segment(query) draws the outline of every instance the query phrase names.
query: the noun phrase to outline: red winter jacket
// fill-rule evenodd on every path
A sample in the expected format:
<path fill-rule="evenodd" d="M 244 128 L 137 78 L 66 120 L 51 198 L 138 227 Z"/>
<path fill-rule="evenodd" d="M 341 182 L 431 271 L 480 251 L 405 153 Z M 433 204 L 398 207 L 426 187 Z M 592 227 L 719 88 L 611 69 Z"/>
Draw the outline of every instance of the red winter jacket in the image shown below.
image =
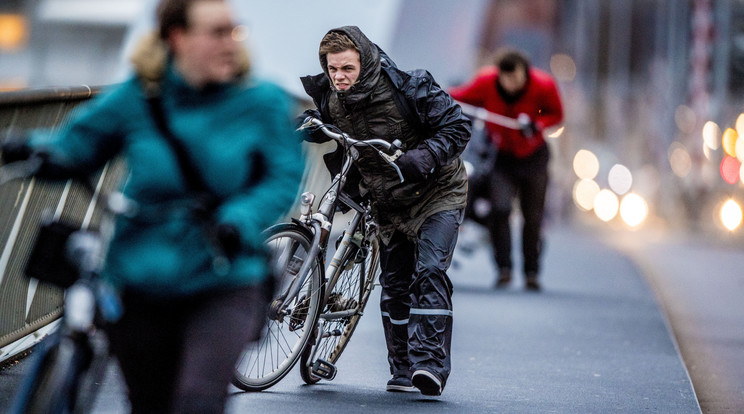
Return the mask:
<path fill-rule="evenodd" d="M 525 158 L 532 154 L 545 143 L 542 133 L 542 129 L 561 123 L 563 116 L 562 106 L 555 82 L 551 76 L 545 72 L 535 68 L 530 68 L 525 92 L 521 96 L 511 103 L 507 102 L 497 90 L 498 69 L 492 66 L 481 69 L 468 84 L 458 87 L 452 88 L 449 92 L 454 99 L 475 106 L 482 107 L 491 112 L 515 118 L 521 113 L 526 113 L 536 124 L 538 132 L 530 138 L 524 137 L 520 131 L 503 127 L 492 123 L 487 123 L 486 127 L 489 132 L 492 141 L 502 152 L 511 154 L 517 158 Z"/>

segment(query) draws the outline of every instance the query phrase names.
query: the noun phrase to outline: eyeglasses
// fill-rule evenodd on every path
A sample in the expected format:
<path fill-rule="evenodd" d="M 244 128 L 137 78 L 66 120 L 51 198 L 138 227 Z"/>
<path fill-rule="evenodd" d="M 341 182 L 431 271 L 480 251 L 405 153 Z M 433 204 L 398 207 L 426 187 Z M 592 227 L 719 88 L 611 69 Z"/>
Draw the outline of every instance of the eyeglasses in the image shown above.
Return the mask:
<path fill-rule="evenodd" d="M 245 26 L 239 25 L 223 25 L 209 28 L 199 28 L 193 27 L 188 29 L 190 33 L 198 35 L 204 35 L 217 40 L 221 40 L 227 38 L 237 41 L 244 41 L 247 35 Z"/>

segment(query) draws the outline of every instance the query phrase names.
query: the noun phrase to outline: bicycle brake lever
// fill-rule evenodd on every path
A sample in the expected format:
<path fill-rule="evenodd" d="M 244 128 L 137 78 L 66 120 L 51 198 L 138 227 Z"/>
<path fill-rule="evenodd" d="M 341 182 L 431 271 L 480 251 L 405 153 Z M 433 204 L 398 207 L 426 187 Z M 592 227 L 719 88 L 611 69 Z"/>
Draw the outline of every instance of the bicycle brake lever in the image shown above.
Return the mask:
<path fill-rule="evenodd" d="M 311 117 L 313 116 L 310 116 L 306 117 L 302 125 L 296 129 L 299 131 L 307 129 L 311 127 L 319 126 L 319 122 L 317 122 L 316 118 Z"/>
<path fill-rule="evenodd" d="M 400 179 L 401 184 L 405 181 L 402 173 L 399 167 L 395 162 L 403 153 L 399 148 L 391 155 L 386 154 L 383 152 L 378 150 L 379 155 L 384 159 L 394 168 Z"/>
<path fill-rule="evenodd" d="M 398 149 L 392 154 L 387 154 L 379 150 L 378 151 L 378 152 L 383 159 L 384 159 L 389 163 L 395 165 L 394 162 L 404 153 L 399 149 Z"/>

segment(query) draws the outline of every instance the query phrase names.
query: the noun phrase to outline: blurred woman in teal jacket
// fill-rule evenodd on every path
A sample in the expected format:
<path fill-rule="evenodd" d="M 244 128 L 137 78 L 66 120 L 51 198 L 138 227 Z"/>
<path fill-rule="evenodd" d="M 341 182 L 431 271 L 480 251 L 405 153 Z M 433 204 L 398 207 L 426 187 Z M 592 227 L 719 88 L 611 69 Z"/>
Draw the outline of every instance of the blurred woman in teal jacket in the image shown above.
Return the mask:
<path fill-rule="evenodd" d="M 278 87 L 249 77 L 247 53 L 233 37 L 236 25 L 227 3 L 221 0 L 164 0 L 158 9 L 159 33 L 144 39 L 132 57 L 136 73 L 130 80 L 109 89 L 75 114 L 70 123 L 56 135 L 36 134 L 31 141 L 31 148 L 48 154 L 41 173 L 56 178 L 93 173 L 118 154 L 125 157 L 129 174 L 121 192 L 139 206 L 137 216 L 117 218 L 116 231 L 108 252 L 104 277 L 123 292 L 124 318 L 110 329 L 111 347 L 123 368 L 133 412 L 222 412 L 233 366 L 241 350 L 262 324 L 266 298 L 261 293 L 261 283 L 268 273 L 262 250 L 261 231 L 279 219 L 294 201 L 304 166 L 300 144 L 291 126 L 289 100 Z M 218 202 L 211 215 L 213 231 L 205 230 L 204 220 L 195 213 L 195 199 L 171 146 L 156 125 L 146 99 L 144 84 L 158 87 L 168 127 L 188 152 L 193 165 Z M 213 267 L 214 237 L 219 248 L 232 255 L 228 268 Z"/>

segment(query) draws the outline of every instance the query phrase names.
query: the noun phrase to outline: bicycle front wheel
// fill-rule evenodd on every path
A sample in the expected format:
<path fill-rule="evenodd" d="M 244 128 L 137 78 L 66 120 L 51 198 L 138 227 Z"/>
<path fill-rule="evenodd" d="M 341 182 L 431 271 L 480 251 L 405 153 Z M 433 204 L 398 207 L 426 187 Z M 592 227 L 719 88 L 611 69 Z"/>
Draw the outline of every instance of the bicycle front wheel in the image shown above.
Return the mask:
<path fill-rule="evenodd" d="M 45 347 L 39 357 L 29 376 L 25 380 L 16 398 L 12 413 L 70 413 L 79 412 L 84 406 L 78 393 L 79 386 L 93 358 L 92 350 L 83 342 L 70 337 L 58 334 L 46 340 L 49 342 L 39 345 Z"/>
<path fill-rule="evenodd" d="M 333 288 L 324 309 L 324 315 L 356 309 L 352 316 L 333 318 L 323 318 L 323 323 L 319 323 L 316 332 L 317 337 L 314 346 L 307 348 L 301 358 L 300 373 L 304 382 L 308 384 L 315 384 L 322 378 L 313 373 L 313 367 L 317 360 L 321 359 L 335 365 L 357 326 L 374 286 L 379 268 L 379 248 L 376 238 L 365 242 L 358 248 L 352 249 L 345 261 L 344 268 Z"/>
<path fill-rule="evenodd" d="M 311 338 L 318 319 L 323 293 L 323 274 L 322 263 L 319 257 L 309 257 L 312 241 L 312 233 L 297 224 L 281 224 L 266 230 L 266 243 L 271 254 L 271 260 L 277 279 L 277 292 L 271 304 L 266 324 L 258 341 L 249 345 L 244 351 L 236 366 L 233 378 L 233 385 L 246 391 L 261 391 L 278 383 L 295 365 Z M 307 260 L 313 260 L 308 274 L 296 295 L 280 299 L 287 294 L 292 282 L 299 277 L 299 270 Z M 278 306 L 283 303 L 287 304 L 285 312 L 277 312 Z"/>

